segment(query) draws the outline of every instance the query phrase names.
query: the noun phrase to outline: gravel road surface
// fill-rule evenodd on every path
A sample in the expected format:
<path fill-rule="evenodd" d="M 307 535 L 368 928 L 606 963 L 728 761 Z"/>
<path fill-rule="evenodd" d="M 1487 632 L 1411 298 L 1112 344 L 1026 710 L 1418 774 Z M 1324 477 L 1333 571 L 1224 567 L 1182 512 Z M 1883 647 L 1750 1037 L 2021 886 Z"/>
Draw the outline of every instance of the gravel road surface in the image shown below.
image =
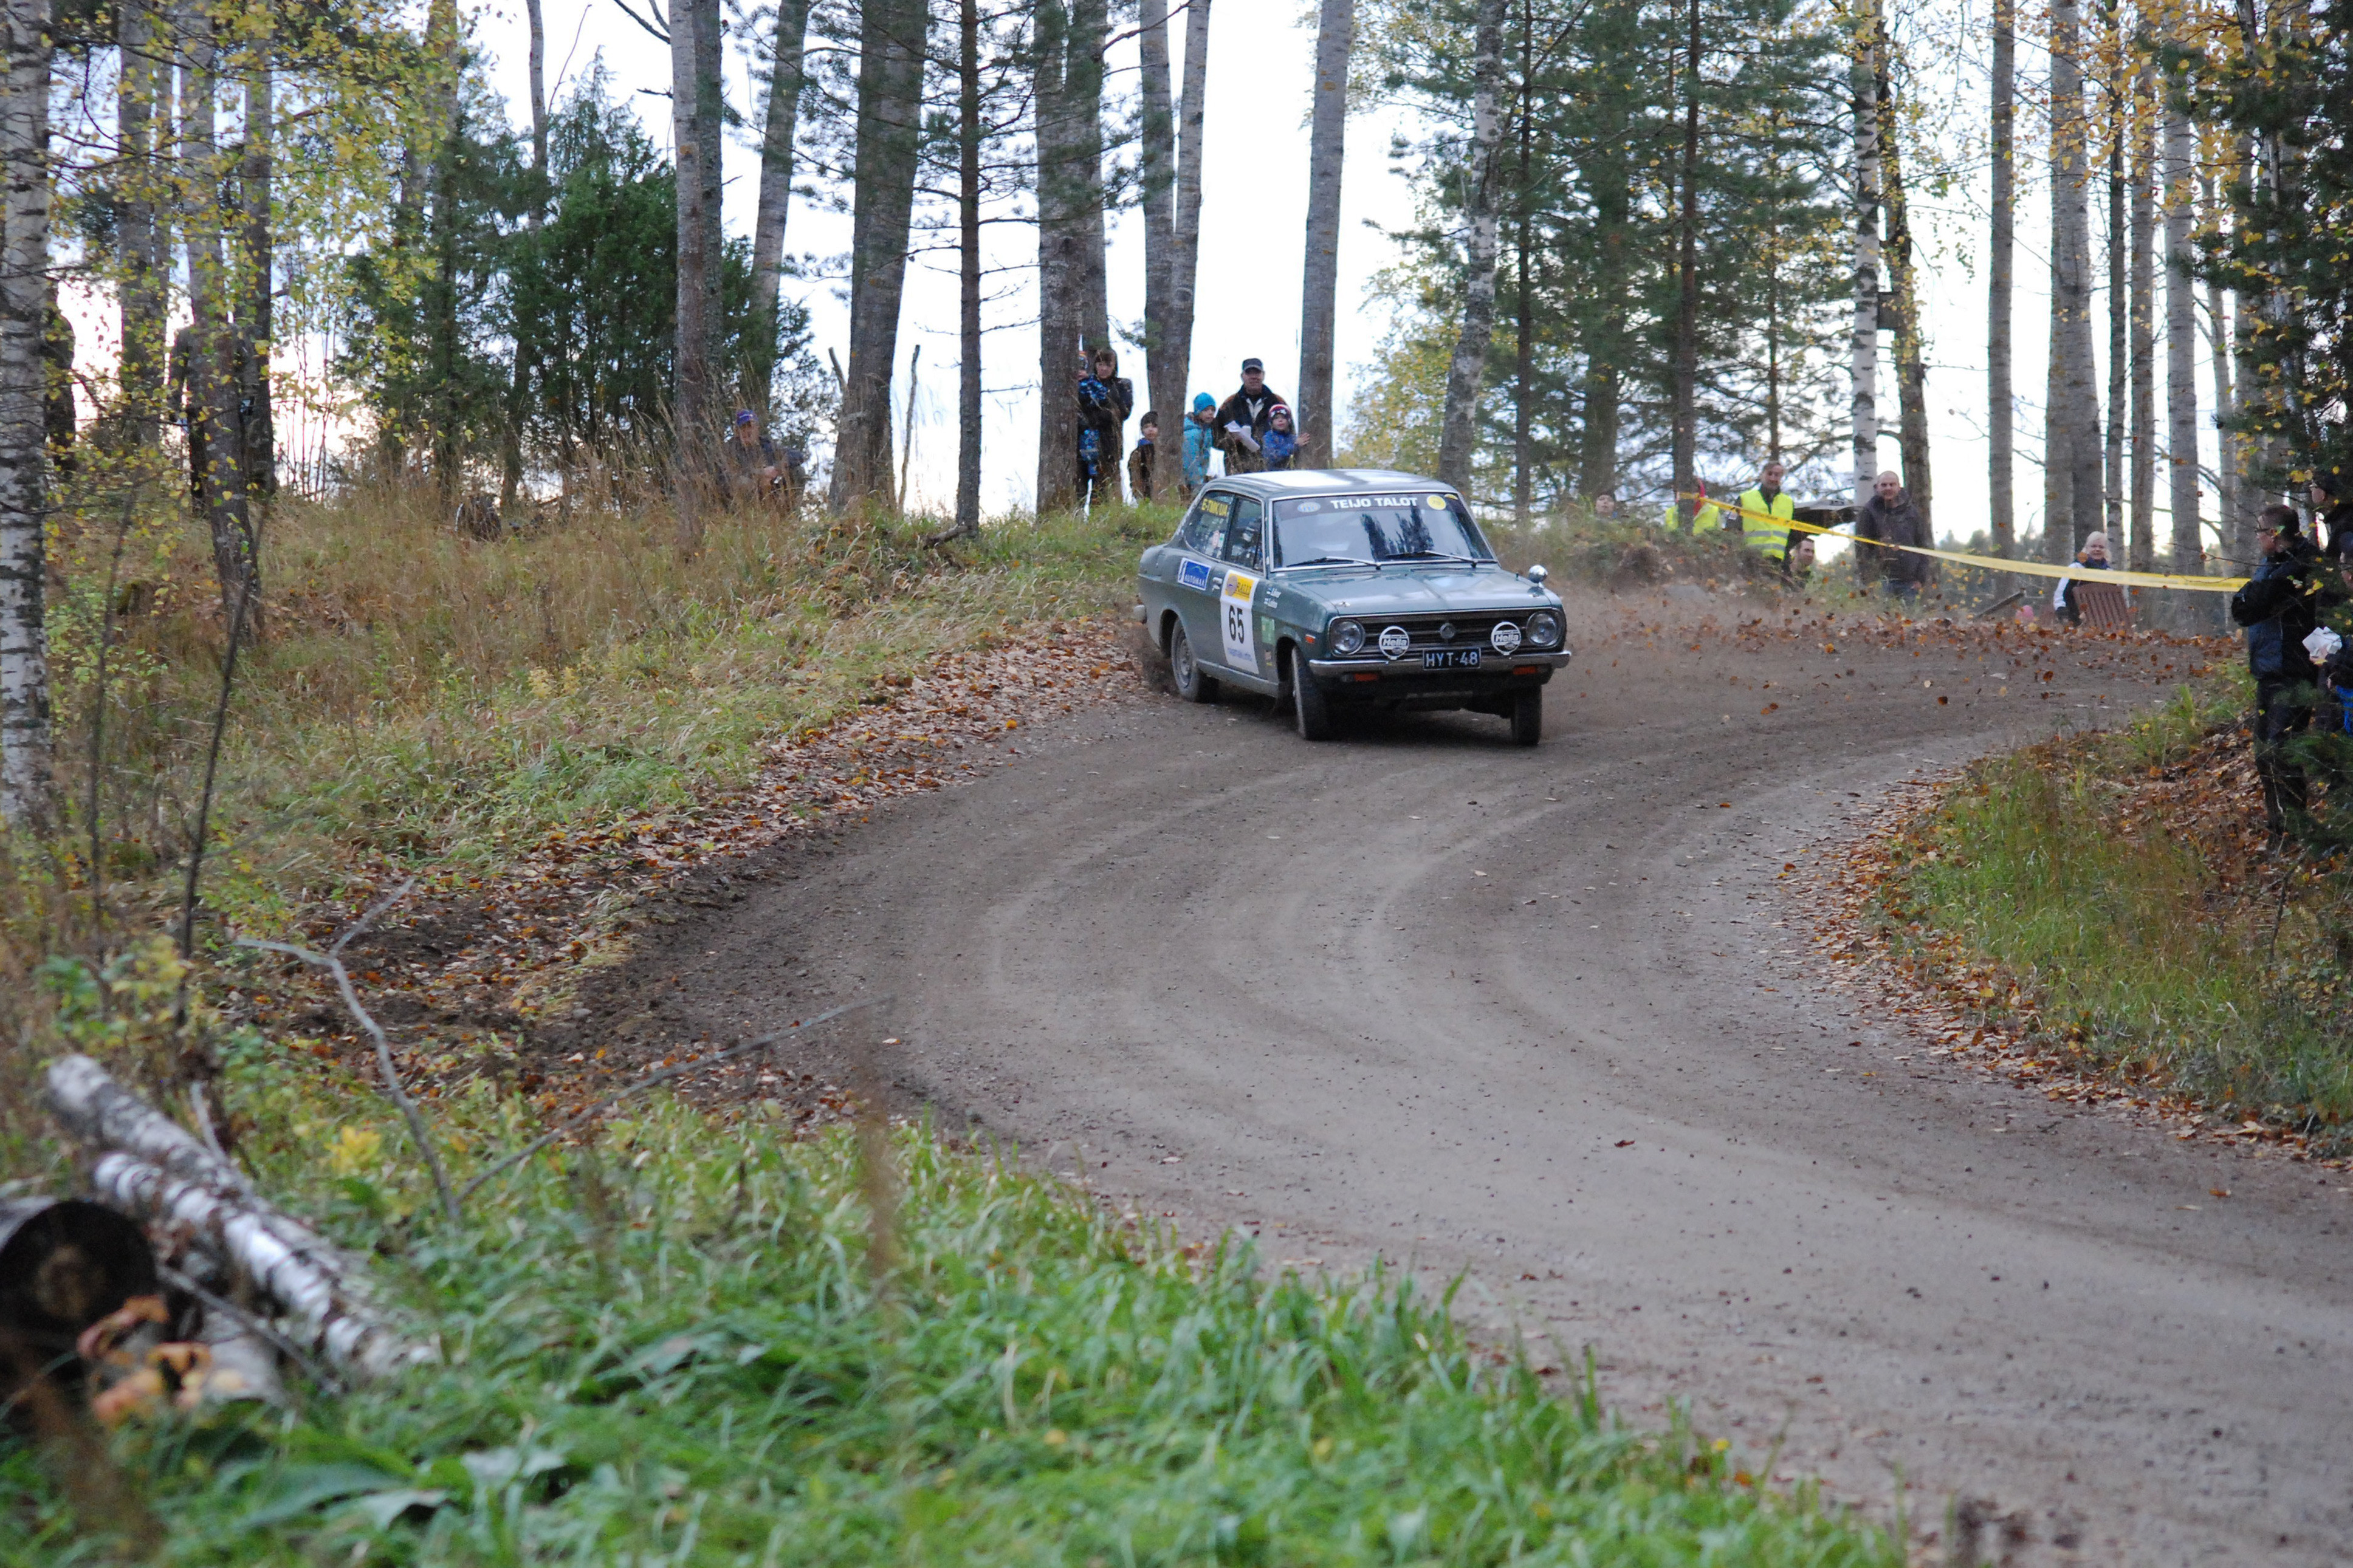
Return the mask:
<path fill-rule="evenodd" d="M 1201 708 L 1145 696 L 1021 733 L 1021 764 L 886 812 L 839 837 L 787 849 L 743 904 L 675 930 L 645 963 L 679 973 L 681 998 L 716 997 L 691 1025 L 736 1037 L 791 1016 L 810 998 L 890 990 L 891 1076 L 906 1089 L 1193 1236 L 1246 1229 L 1271 1262 L 1355 1268 L 1377 1255 L 1438 1279 L 1466 1271 L 1465 1314 L 1566 1367 L 1595 1347 L 1608 1399 L 1655 1419 L 1681 1400 L 1704 1429 L 1882 1510 L 1898 1488 L 1924 1531 L 1964 1499 L 2023 1562 L 2339 1563 L 2353 1555 L 2353 1200 L 2345 1173 L 2203 1148 L 1926 1058 L 1926 1043 L 1835 991 L 1776 874 L 1878 810 L 1890 783 L 2068 724 L 2106 723 L 2165 690 L 2179 649 L 2018 658 L 1934 638 L 1905 645 L 1799 629 L 1694 630 L 1694 606 L 1652 600 L 1580 610 L 1577 664 L 1550 688 L 1546 743 L 1514 750 L 1498 720 L 1455 714 L 1356 725 L 1334 744 L 1308 745 L 1255 699 Z"/>

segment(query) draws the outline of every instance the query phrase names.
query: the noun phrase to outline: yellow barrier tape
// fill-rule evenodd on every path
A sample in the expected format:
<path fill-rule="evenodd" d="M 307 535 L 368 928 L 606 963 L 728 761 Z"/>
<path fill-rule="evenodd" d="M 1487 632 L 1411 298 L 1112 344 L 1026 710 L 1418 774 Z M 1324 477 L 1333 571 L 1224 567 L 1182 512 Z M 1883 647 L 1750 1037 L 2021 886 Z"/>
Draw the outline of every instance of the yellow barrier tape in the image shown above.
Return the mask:
<path fill-rule="evenodd" d="M 1801 532 L 1834 537 L 1876 549 L 1896 550 L 1984 570 L 2033 576 L 2200 592 L 2234 593 L 2249 579 L 2181 575 L 2087 567 L 2080 563 L 2056 565 L 2045 563 L 1981 557 L 1925 547 L 1888 543 L 1863 538 L 1848 531 L 1746 509 L 1734 500 L 1686 496 L 1726 514 L 1751 517 Z"/>

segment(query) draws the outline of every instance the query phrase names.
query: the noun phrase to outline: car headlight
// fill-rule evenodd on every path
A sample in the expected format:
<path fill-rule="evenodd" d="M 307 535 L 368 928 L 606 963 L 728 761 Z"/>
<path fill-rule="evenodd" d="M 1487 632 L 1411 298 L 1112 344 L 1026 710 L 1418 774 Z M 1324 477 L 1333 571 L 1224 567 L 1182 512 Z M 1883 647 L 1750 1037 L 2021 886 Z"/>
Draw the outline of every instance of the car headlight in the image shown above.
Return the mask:
<path fill-rule="evenodd" d="M 1500 621 L 1491 630 L 1491 642 L 1498 653 L 1508 656 L 1518 648 L 1522 641 L 1522 634 L 1518 626 L 1509 621 Z"/>
<path fill-rule="evenodd" d="M 1365 642 L 1365 632 L 1363 626 L 1356 621 L 1344 619 L 1334 623 L 1329 631 L 1330 646 L 1335 652 L 1343 657 L 1352 656 L 1361 650 Z"/>
<path fill-rule="evenodd" d="M 1558 643 L 1560 637 L 1560 625 L 1556 616 L 1550 611 L 1539 611 L 1528 617 L 1525 624 L 1525 638 L 1532 647 L 1549 647 Z"/>

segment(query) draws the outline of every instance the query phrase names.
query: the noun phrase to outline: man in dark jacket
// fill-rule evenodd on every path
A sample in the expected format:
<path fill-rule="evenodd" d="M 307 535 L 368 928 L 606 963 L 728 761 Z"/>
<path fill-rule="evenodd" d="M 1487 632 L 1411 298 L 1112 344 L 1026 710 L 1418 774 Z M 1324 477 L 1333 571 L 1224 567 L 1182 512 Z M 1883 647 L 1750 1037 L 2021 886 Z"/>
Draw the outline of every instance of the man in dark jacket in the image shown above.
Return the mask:
<path fill-rule="evenodd" d="M 2299 515 L 2290 507 L 2276 504 L 2263 509 L 2256 529 L 2263 559 L 2249 582 L 2233 595 L 2230 607 L 2234 623 L 2245 628 L 2250 667 L 2257 686 L 2253 727 L 2254 762 L 2262 786 L 2266 823 L 2275 840 L 2307 806 L 2308 784 L 2305 772 L 2286 748 L 2311 722 L 2318 671 L 2305 646 L 2327 606 L 2342 602 L 2345 595 L 2327 584 L 2318 548 L 2302 535 Z"/>
<path fill-rule="evenodd" d="M 2341 475 L 2330 472 L 2315 475 L 2308 488 L 2308 499 L 2313 513 L 2312 542 L 2333 555 L 2341 555 L 2353 546 L 2353 502 L 2345 492 L 2353 489 Z"/>
<path fill-rule="evenodd" d="M 1927 523 L 1896 473 L 1891 470 L 1878 475 L 1873 494 L 1860 510 L 1853 531 L 1859 539 L 1897 545 L 1933 547 Z M 1868 594 L 1874 580 L 1883 583 L 1890 598 L 1911 600 L 1932 578 L 1934 562 L 1929 558 L 1897 550 L 1882 550 L 1861 544 L 1855 551 L 1859 586 Z"/>
<path fill-rule="evenodd" d="M 1226 454 L 1228 474 L 1260 472 L 1265 466 L 1261 449 L 1273 409 L 1287 401 L 1266 385 L 1262 362 L 1254 357 L 1242 362 L 1242 386 L 1220 405 L 1214 419 L 1220 447 Z"/>

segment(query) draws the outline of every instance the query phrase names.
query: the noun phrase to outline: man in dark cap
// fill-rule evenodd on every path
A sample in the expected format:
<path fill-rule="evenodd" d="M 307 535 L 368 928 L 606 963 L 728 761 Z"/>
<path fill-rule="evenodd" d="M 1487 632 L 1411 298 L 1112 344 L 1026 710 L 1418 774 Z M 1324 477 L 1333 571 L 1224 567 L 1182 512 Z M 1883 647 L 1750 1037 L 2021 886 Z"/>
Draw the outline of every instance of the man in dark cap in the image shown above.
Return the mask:
<path fill-rule="evenodd" d="M 2308 805 L 2308 782 L 2287 746 L 2311 721 L 2319 672 L 2305 642 L 2319 625 L 2322 611 L 2346 596 L 2327 579 L 2318 548 L 2303 536 L 2300 519 L 2294 508 L 2274 504 L 2263 510 L 2256 529 L 2263 558 L 2250 580 L 2232 597 L 2231 611 L 2234 623 L 2245 628 L 2250 667 L 2257 687 L 2253 718 L 2253 756 L 2262 789 L 2266 821 L 2274 847 Z"/>
<path fill-rule="evenodd" d="M 1254 356 L 1242 362 L 1242 384 L 1219 409 L 1214 420 L 1220 447 L 1225 451 L 1228 474 L 1257 472 L 1265 468 L 1261 448 L 1273 409 L 1287 401 L 1266 385 L 1262 362 Z"/>

